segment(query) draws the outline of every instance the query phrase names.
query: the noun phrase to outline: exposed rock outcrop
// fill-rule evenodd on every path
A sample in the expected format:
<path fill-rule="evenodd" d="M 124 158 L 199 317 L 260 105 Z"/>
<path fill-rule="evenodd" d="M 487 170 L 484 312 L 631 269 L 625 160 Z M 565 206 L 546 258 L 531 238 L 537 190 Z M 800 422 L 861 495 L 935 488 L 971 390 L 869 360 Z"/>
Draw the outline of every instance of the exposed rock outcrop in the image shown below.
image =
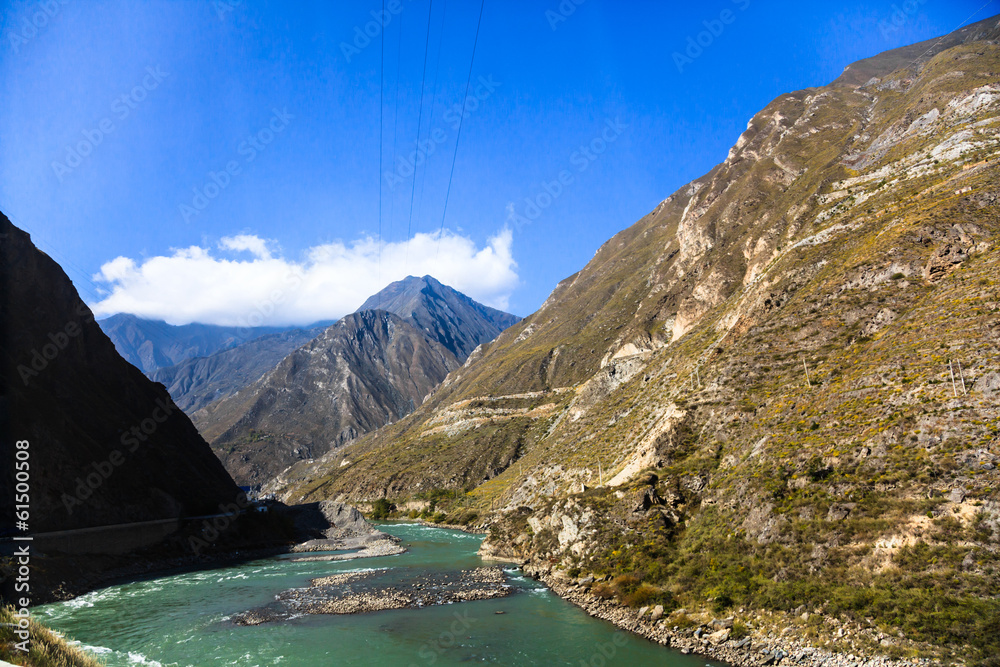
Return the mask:
<path fill-rule="evenodd" d="M 399 317 L 384 311 L 365 311 L 345 317 L 302 348 L 297 349 L 263 377 L 236 394 L 195 413 L 194 420 L 234 477 L 242 484 L 261 484 L 298 460 L 318 457 L 355 439 L 360 435 L 398 419 L 413 411 L 450 371 L 460 367 L 457 358 L 445 347 L 421 333 Z"/>

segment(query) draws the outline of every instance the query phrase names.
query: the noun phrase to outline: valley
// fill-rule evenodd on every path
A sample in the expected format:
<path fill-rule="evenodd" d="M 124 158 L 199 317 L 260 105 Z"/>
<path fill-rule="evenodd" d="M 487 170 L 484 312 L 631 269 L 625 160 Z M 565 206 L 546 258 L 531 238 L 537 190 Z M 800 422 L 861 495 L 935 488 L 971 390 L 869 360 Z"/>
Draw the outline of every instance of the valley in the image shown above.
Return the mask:
<path fill-rule="evenodd" d="M 383 242 L 383 184 L 379 182 L 377 227 L 348 244 L 314 220 L 322 241 L 286 254 L 276 239 L 242 233 L 138 262 L 122 254 L 86 282 L 78 266 L 63 267 L 19 226 L 0 213 L 1 454 L 15 461 L 14 443 L 31 443 L 30 464 L 2 466 L 0 509 L 31 518 L 0 527 L 0 592 L 5 603 L 0 658 L 36 665 L 227 664 L 584 664 L 847 667 L 997 666 L 1000 645 L 1000 17 L 852 63 L 832 82 L 778 95 L 752 117 L 724 159 L 650 208 L 599 246 L 524 319 L 505 311 L 519 282 L 510 226 L 536 221 L 508 201 L 504 226 L 482 246 L 445 227 L 454 156 L 440 220 L 400 242 Z M 262 326 L 231 326 L 254 291 L 290 266 L 305 279 L 280 300 L 286 309 Z M 181 298 L 216 300 L 197 311 L 217 324 L 100 310 L 136 290 L 159 308 L 203 276 Z M 17 606 L 30 607 L 37 649 L 29 658 L 16 654 Z M 31 600 L 20 605 L 15 591 L 21 542 L 31 542 Z M 618 119 L 602 121 L 603 147 L 637 151 Z M 423 209 L 424 185 L 413 178 L 408 214 Z M 356 215 L 322 200 L 323 215 Z M 597 153 L 580 158 L 599 169 Z"/>

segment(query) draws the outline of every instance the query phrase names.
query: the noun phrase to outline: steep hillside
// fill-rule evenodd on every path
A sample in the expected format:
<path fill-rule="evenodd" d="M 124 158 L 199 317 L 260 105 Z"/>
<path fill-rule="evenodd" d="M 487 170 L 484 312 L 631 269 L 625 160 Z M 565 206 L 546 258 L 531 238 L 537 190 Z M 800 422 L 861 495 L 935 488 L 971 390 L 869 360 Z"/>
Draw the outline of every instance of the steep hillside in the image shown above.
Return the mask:
<path fill-rule="evenodd" d="M 113 342 L 120 355 L 146 373 L 181 363 L 187 359 L 208 356 L 264 335 L 284 332 L 289 328 L 273 327 L 226 327 L 196 323 L 179 326 L 171 325 L 162 321 L 145 319 L 129 314 L 118 314 L 97 322 Z"/>
<path fill-rule="evenodd" d="M 263 377 L 234 395 L 213 404 L 193 415 L 198 425 L 228 469 L 241 484 L 263 483 L 297 460 L 314 458 L 413 411 L 459 362 L 451 352 L 397 316 L 383 311 L 367 311 L 347 316 L 306 345 L 294 351 Z"/>
<path fill-rule="evenodd" d="M 3 458 L 0 509 L 8 522 L 14 515 L 14 440 L 29 442 L 31 532 L 38 532 L 209 513 L 236 498 L 238 489 L 184 413 L 172 405 L 168 393 L 119 356 L 60 267 L 31 243 L 29 236 L 0 214 L 0 306 L 3 324 L 0 351 L 3 367 Z"/>
<path fill-rule="evenodd" d="M 391 284 L 377 294 L 372 296 L 357 311 L 380 309 L 398 315 L 444 346 L 463 362 L 479 345 L 492 341 L 503 331 L 519 321 L 518 317 L 486 306 L 428 276 L 420 278 L 411 276 Z"/>
<path fill-rule="evenodd" d="M 322 332 L 322 328 L 294 329 L 280 333 L 268 334 L 208 356 L 187 359 L 173 366 L 158 369 L 148 373 L 149 378 L 164 385 L 180 408 L 190 414 L 217 400 L 230 396 L 251 383 L 276 365 L 291 352 L 314 338 Z"/>
<path fill-rule="evenodd" d="M 299 463 L 276 486 L 287 498 L 432 498 L 455 518 L 479 516 L 490 552 L 526 561 L 540 576 L 613 578 L 576 580 L 592 594 L 632 604 L 747 613 L 741 620 L 761 626 L 773 613 L 786 631 L 844 650 L 987 660 L 998 653 L 1000 515 L 996 466 L 1000 460 L 1000 309 L 996 244 L 1000 237 L 1000 22 L 995 18 L 930 45 L 914 63 L 904 50 L 859 63 L 833 85 L 782 95 L 753 118 L 724 163 L 669 197 L 650 214 L 606 243 L 584 269 L 562 282 L 540 309 L 476 353 L 414 414 L 310 465 Z"/>

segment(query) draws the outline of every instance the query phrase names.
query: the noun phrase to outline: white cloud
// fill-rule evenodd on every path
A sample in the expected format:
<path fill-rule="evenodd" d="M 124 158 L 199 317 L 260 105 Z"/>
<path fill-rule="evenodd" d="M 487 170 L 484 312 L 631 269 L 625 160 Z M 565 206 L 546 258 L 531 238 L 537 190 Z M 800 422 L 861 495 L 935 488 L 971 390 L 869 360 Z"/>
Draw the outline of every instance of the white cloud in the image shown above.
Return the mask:
<path fill-rule="evenodd" d="M 224 237 L 220 240 L 219 247 L 223 249 L 235 251 L 245 251 L 249 252 L 259 259 L 271 259 L 271 254 L 268 246 L 268 242 L 254 235 L 242 234 L 231 237 Z"/>
<path fill-rule="evenodd" d="M 233 326 L 298 325 L 341 317 L 357 309 L 370 296 L 390 283 L 410 275 L 429 275 L 479 301 L 496 308 L 507 309 L 510 294 L 518 284 L 517 265 L 512 256 L 512 232 L 505 227 L 481 249 L 471 239 L 449 232 L 416 235 L 405 242 L 383 243 L 380 264 L 378 240 L 368 237 L 346 244 L 339 241 L 310 248 L 299 262 L 274 255 L 273 243 L 250 234 L 222 238 L 218 244 L 221 251 L 248 252 L 253 257 L 232 259 L 215 256 L 211 250 L 197 246 L 173 250 L 171 255 L 148 258 L 139 263 L 121 256 L 104 264 L 94 280 L 108 285 L 108 296 L 92 307 L 98 317 L 123 312 L 176 324 L 195 322 Z"/>

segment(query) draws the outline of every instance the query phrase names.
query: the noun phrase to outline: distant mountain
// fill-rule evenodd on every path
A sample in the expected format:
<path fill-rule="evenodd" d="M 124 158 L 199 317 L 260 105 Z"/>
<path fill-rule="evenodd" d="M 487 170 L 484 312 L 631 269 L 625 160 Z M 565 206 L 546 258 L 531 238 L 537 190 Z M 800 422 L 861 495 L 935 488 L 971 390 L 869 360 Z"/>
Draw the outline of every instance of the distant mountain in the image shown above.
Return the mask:
<path fill-rule="evenodd" d="M 14 441 L 28 441 L 27 457 L 30 475 L 30 525 L 32 533 L 217 512 L 220 505 L 235 501 L 239 490 L 185 414 L 172 405 L 169 394 L 120 357 L 61 268 L 32 244 L 29 236 L 0 214 L 0 391 L 0 447 L 4 462 L 0 467 L 0 510 L 6 524 L 14 515 Z"/>
<path fill-rule="evenodd" d="M 429 276 L 418 278 L 412 276 L 392 284 L 368 299 L 358 312 L 379 309 L 396 314 L 447 348 L 462 362 L 478 345 L 491 341 L 505 329 L 519 321 L 516 316 L 485 306 Z M 307 329 L 295 329 L 269 334 L 230 346 L 217 352 L 185 359 L 179 363 L 147 372 L 148 377 L 164 384 L 177 404 L 190 414 L 247 386 L 273 367 L 296 348 L 320 334 L 327 326 L 315 326 Z M 168 333 L 172 345 L 159 345 L 177 354 L 188 354 L 195 348 L 185 343 L 203 342 L 216 335 L 215 343 L 234 333 L 223 328 L 195 325 L 172 327 L 162 322 L 138 321 L 132 316 L 115 316 L 130 318 L 134 321 L 114 322 L 110 328 L 127 333 L 130 339 L 141 339 L 136 330 L 146 334 Z M 157 344 L 150 342 L 143 350 L 154 350 Z M 235 332 L 246 337 L 246 331 Z"/>
<path fill-rule="evenodd" d="M 165 385 L 178 406 L 190 414 L 216 401 L 231 395 L 258 379 L 294 350 L 322 333 L 324 328 L 294 329 L 280 333 L 269 334 L 208 356 L 189 359 L 175 365 L 147 373 L 150 378 Z"/>
<path fill-rule="evenodd" d="M 194 411 L 196 424 L 240 483 L 263 482 L 298 459 L 315 457 L 412 412 L 432 390 L 479 345 L 490 341 L 519 318 L 483 305 L 427 275 L 397 281 L 367 300 L 358 312 L 330 328 L 306 346 L 292 353 L 266 375 L 268 363 L 291 339 L 273 340 L 268 336 L 203 359 L 192 360 L 152 375 L 168 385 L 178 402 Z M 222 397 L 205 408 L 213 395 Z"/>
<path fill-rule="evenodd" d="M 265 335 L 288 331 L 293 327 L 227 327 L 195 323 L 181 326 L 170 325 L 163 321 L 145 319 L 129 314 L 118 314 L 99 321 L 99 325 L 112 341 L 121 356 L 146 373 L 177 364 L 191 358 L 204 357 Z"/>
<path fill-rule="evenodd" d="M 477 346 L 492 341 L 504 330 L 520 321 L 519 317 L 486 306 L 429 276 L 419 278 L 411 276 L 401 281 L 395 282 L 370 298 L 359 308 L 357 312 L 379 309 L 397 314 L 447 348 L 461 360 L 465 360 Z"/>
<path fill-rule="evenodd" d="M 273 369 L 248 387 L 193 414 L 201 433 L 209 440 L 219 457 L 241 485 L 266 481 L 295 461 L 316 457 L 363 434 L 412 412 L 445 377 L 461 364 L 452 352 L 399 317 L 384 311 L 366 311 L 346 316 L 309 343 L 291 353 Z"/>

